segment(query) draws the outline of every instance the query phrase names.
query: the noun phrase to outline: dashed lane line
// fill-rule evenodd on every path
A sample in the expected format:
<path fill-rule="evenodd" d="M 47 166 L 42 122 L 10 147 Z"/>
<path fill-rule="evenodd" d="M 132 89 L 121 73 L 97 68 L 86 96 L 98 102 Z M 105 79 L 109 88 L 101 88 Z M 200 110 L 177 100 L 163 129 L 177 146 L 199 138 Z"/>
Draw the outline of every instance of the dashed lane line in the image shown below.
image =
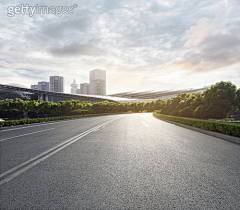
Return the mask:
<path fill-rule="evenodd" d="M 143 121 L 142 121 L 145 126 L 148 127 L 150 127 Z"/>
<path fill-rule="evenodd" d="M 1 142 L 11 139 L 20 137 L 30 135 L 37 133 L 43 132 L 55 129 L 56 128 L 49 128 L 51 129 L 47 129 L 39 131 L 29 133 L 15 136 L 3 139 L 0 140 L 0 142 Z"/>

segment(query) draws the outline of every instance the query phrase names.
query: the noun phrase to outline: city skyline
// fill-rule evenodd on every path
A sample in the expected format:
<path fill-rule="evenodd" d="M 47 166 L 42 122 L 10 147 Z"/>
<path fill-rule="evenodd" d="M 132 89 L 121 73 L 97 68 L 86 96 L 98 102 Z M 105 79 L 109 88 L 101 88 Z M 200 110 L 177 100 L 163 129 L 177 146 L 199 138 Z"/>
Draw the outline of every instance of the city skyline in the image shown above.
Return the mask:
<path fill-rule="evenodd" d="M 45 81 L 50 75 L 62 75 L 65 79 L 65 92 L 70 93 L 70 85 L 74 78 L 80 83 L 88 83 L 88 74 L 91 69 L 107 69 L 107 94 L 131 91 L 164 90 L 174 89 L 197 88 L 210 85 L 220 81 L 230 81 L 240 87 L 240 39 L 238 35 L 240 28 L 239 4 L 237 0 L 223 1 L 170 1 L 103 1 L 93 0 L 91 1 L 79 1 L 74 14 L 60 17 L 47 14 L 36 14 L 31 17 L 24 15 L 7 16 L 7 6 L 19 6 L 22 1 L 1 1 L 0 13 L 1 17 L 0 52 L 1 56 L 0 65 L 1 70 L 0 79 L 0 84 L 15 83 L 23 84 L 29 87 L 39 81 Z M 56 6 L 64 5 L 69 6 L 67 1 L 55 1 L 50 4 Z M 49 6 L 49 1 L 41 1 L 41 5 Z M 31 2 L 33 7 L 36 2 Z"/>
<path fill-rule="evenodd" d="M 89 83 L 77 83 L 75 77 L 74 80 L 70 85 L 71 90 L 70 93 L 75 94 L 99 95 L 106 95 L 106 70 L 99 69 L 96 69 L 89 71 Z M 63 76 L 58 76 L 54 75 L 56 76 L 51 76 L 49 77 L 49 81 L 38 81 L 37 84 L 30 85 L 30 89 L 57 92 L 65 92 L 66 85 L 65 85 Z M 17 84 L 13 85 L 16 86 L 21 87 L 21 84 Z"/>

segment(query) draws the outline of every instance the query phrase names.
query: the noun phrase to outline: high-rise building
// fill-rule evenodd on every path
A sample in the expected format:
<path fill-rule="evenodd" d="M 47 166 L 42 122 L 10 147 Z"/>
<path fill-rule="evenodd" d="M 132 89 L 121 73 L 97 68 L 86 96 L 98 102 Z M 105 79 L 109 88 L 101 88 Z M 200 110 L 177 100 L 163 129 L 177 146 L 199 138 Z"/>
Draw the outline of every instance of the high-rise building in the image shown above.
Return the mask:
<path fill-rule="evenodd" d="M 75 78 L 73 82 L 70 86 L 71 88 L 71 93 L 76 94 L 78 89 L 78 86 L 80 85 L 77 84 Z"/>
<path fill-rule="evenodd" d="M 91 87 L 92 87 L 92 91 L 93 95 L 106 95 L 105 86 L 105 81 L 100 79 L 95 79 L 97 80 L 93 80 Z"/>
<path fill-rule="evenodd" d="M 104 70 L 99 69 L 95 69 L 95 70 L 90 71 L 90 94 L 93 95 L 106 95 L 106 71 Z"/>
<path fill-rule="evenodd" d="M 81 83 L 80 86 L 80 94 L 90 94 L 89 86 L 91 86 L 87 83 Z"/>
<path fill-rule="evenodd" d="M 38 90 L 49 91 L 49 82 L 41 81 L 43 82 L 38 82 Z"/>
<path fill-rule="evenodd" d="M 31 89 L 38 90 L 38 85 L 31 85 Z"/>
<path fill-rule="evenodd" d="M 57 92 L 64 92 L 64 78 L 61 76 L 50 76 L 50 91 Z"/>

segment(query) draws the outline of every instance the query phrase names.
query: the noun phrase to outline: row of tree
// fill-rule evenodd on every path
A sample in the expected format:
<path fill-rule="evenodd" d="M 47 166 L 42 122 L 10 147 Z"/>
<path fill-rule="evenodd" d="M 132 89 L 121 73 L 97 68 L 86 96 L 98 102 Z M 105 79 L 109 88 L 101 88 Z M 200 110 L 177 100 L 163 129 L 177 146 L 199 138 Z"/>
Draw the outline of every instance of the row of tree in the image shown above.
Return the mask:
<path fill-rule="evenodd" d="M 230 111 L 240 111 L 240 89 L 230 82 L 218 82 L 202 93 L 201 92 L 190 94 L 182 93 L 175 97 L 170 99 L 160 99 L 148 102 L 136 102 L 126 103 L 105 101 L 93 104 L 90 102 L 81 102 L 77 100 L 63 101 L 56 103 L 39 100 L 35 101 L 24 101 L 20 99 L 8 99 L 0 101 L 0 118 L 16 119 L 24 117 L 36 118 L 39 117 L 65 116 L 86 114 L 99 113 L 135 112 L 151 112 L 155 110 L 163 114 L 186 117 L 205 118 L 223 118 L 228 117 Z"/>
<path fill-rule="evenodd" d="M 188 117 L 201 118 L 205 119 L 208 118 L 212 118 L 216 119 L 229 117 L 230 112 L 240 112 L 240 90 L 235 85 L 230 82 L 224 82 L 222 81 L 212 86 L 202 93 L 201 92 L 190 94 L 182 93 L 175 97 L 171 99 L 166 100 L 162 100 L 162 103 L 159 111 L 160 113 L 175 116 Z"/>

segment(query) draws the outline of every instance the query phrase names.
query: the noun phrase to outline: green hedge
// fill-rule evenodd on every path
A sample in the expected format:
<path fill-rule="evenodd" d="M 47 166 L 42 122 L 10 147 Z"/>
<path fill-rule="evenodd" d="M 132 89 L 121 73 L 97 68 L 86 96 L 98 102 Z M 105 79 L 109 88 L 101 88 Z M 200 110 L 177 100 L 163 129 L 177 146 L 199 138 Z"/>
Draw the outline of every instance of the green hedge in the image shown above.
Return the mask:
<path fill-rule="evenodd" d="M 227 123 L 219 122 L 215 121 L 203 120 L 188 118 L 172 116 L 160 114 L 156 113 L 158 112 L 153 112 L 153 116 L 160 119 L 163 119 L 179 123 L 195 127 L 203 129 L 217 132 L 234 136 L 240 137 L 240 125 Z"/>
<path fill-rule="evenodd" d="M 11 126 L 20 125 L 36 123 L 52 121 L 61 120 L 71 119 L 78 118 L 93 116 L 110 115 L 115 115 L 111 113 L 107 113 L 105 114 L 87 114 L 83 115 L 65 116 L 55 117 L 41 118 L 29 119 L 29 118 L 17 120 L 1 121 L 0 122 L 0 127 L 4 127 Z M 122 113 L 115 113 L 118 114 L 124 114 Z"/>

